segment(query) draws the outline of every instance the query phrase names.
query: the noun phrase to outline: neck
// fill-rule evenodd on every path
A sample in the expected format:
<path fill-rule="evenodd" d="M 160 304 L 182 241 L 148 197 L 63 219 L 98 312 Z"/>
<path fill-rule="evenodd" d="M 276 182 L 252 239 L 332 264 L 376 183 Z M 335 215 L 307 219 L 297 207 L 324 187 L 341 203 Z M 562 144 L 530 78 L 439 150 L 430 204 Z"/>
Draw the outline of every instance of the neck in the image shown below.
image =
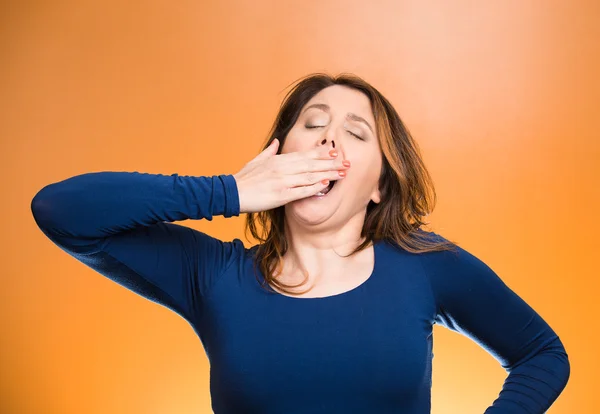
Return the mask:
<path fill-rule="evenodd" d="M 364 217 L 355 216 L 343 226 L 337 229 L 326 229 L 316 230 L 315 226 L 308 228 L 286 218 L 285 223 L 285 230 L 288 243 L 288 249 L 284 257 L 283 273 L 290 275 L 298 275 L 298 282 L 304 278 L 303 272 L 308 272 L 310 279 L 325 277 L 333 278 L 343 275 L 354 262 L 355 257 L 342 257 L 348 255 L 366 239 L 360 235 L 364 221 Z"/>

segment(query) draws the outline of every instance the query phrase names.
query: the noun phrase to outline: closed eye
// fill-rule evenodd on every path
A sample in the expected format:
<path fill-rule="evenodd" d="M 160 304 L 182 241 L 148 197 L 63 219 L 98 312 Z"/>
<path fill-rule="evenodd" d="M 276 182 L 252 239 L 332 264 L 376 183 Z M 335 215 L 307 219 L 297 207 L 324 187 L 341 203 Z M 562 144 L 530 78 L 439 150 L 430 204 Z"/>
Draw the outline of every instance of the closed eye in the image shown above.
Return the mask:
<path fill-rule="evenodd" d="M 347 132 L 360 140 L 364 141 L 365 140 L 361 137 L 355 134 L 350 131 L 345 131 Z M 321 128 L 324 126 L 312 126 L 306 125 L 305 128 L 310 129 Z"/>

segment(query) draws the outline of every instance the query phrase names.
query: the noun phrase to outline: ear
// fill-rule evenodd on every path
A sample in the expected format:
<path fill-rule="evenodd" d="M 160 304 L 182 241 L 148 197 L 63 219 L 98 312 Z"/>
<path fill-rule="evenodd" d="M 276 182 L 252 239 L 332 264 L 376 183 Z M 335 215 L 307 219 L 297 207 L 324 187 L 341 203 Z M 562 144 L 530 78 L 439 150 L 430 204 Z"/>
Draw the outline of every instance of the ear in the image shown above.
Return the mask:
<path fill-rule="evenodd" d="M 374 203 L 379 204 L 381 200 L 381 194 L 379 189 L 377 185 L 377 189 L 376 187 L 371 194 L 370 198 Z"/>

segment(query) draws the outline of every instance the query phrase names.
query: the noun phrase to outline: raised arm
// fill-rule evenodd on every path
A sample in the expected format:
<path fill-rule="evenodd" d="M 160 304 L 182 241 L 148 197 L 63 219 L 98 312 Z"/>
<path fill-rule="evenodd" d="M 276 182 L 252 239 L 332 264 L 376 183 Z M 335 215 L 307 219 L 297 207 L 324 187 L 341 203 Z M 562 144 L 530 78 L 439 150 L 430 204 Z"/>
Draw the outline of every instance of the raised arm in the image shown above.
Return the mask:
<path fill-rule="evenodd" d="M 484 414 L 543 414 L 554 402 L 567 384 L 570 374 L 570 365 L 566 351 L 558 336 L 539 314 L 505 284 L 492 269 L 479 259 L 457 245 L 457 251 L 434 252 L 421 255 L 421 261 L 429 276 L 437 305 L 435 322 L 472 339 L 497 359 L 509 374 L 498 397 Z M 442 236 L 432 233 L 436 237 Z"/>
<path fill-rule="evenodd" d="M 230 217 L 239 215 L 239 201 L 236 182 L 232 175 L 206 176 L 189 176 L 153 174 L 134 172 L 95 172 L 76 176 L 45 186 L 36 194 L 31 203 L 31 209 L 37 225 L 50 240 L 76 259 L 123 286 L 178 313 L 191 323 L 199 317 L 203 297 L 227 267 L 244 249 L 241 240 L 224 242 L 199 231 L 170 222 L 188 219 L 211 219 L 215 215 Z"/>

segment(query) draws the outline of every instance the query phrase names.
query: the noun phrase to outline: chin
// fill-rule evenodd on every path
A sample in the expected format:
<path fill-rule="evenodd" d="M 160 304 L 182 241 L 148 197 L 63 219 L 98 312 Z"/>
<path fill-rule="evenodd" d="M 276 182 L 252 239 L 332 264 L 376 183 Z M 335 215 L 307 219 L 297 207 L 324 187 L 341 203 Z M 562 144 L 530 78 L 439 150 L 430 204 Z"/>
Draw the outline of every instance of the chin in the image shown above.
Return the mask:
<path fill-rule="evenodd" d="M 320 205 L 322 200 L 302 199 L 286 204 L 285 209 L 286 218 L 292 218 L 294 221 L 310 225 L 318 225 L 322 223 L 327 222 L 334 216 L 337 209 L 335 206 L 328 206 Z"/>

